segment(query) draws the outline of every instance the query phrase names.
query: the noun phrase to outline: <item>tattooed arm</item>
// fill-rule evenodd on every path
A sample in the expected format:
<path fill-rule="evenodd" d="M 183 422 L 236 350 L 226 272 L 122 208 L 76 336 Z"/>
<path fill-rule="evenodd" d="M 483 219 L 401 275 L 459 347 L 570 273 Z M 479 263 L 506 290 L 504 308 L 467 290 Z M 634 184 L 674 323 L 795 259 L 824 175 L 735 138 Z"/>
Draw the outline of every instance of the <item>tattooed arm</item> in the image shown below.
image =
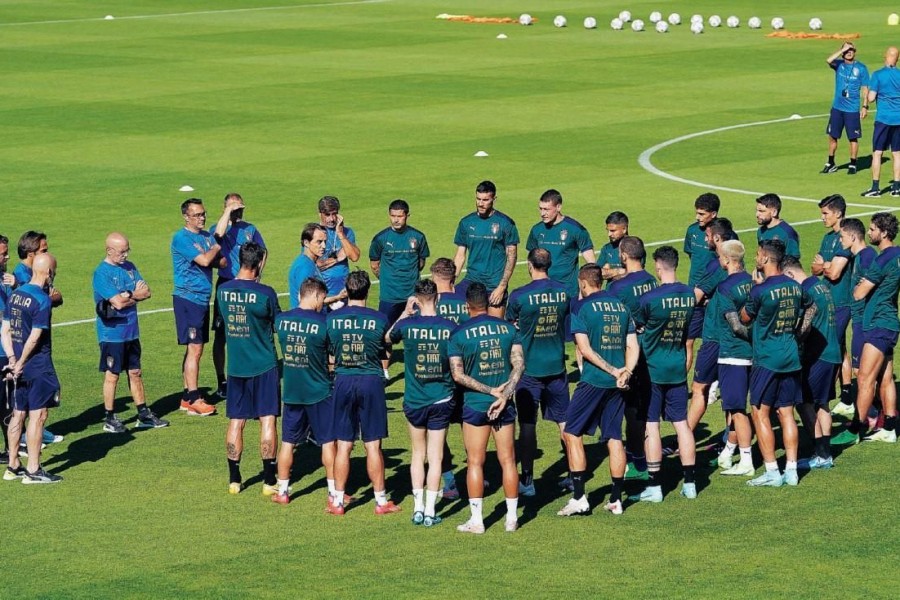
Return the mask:
<path fill-rule="evenodd" d="M 799 328 L 797 332 L 798 339 L 802 340 L 806 338 L 810 331 L 812 326 L 812 322 L 817 312 L 817 307 L 813 304 L 806 309 L 799 324 Z"/>
<path fill-rule="evenodd" d="M 745 324 L 741 323 L 741 319 L 736 312 L 732 311 L 725 314 L 725 318 L 734 334 L 738 337 L 745 340 L 750 341 L 750 333 L 748 328 Z"/>

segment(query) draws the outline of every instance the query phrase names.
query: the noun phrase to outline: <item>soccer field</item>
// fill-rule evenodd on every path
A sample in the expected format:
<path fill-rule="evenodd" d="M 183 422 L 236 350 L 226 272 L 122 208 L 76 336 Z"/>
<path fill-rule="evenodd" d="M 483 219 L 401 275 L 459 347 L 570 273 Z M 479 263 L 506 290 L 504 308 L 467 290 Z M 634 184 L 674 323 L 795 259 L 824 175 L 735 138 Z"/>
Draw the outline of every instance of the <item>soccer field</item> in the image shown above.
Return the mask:
<path fill-rule="evenodd" d="M 525 500 L 518 533 L 503 533 L 503 494 L 495 489 L 485 500 L 488 530 L 484 536 L 462 536 L 454 528 L 469 516 L 465 500 L 438 504 L 445 523 L 430 530 L 410 525 L 409 442 L 402 410 L 402 368 L 393 364 L 388 397 L 391 436 L 385 442 L 388 492 L 405 512 L 376 518 L 361 447 L 354 452 L 349 490 L 362 499 L 340 519 L 323 514 L 325 477 L 314 448 L 298 448 L 291 505 L 279 507 L 260 495 L 255 425 L 247 428 L 242 469 L 249 488 L 239 496 L 227 495 L 224 404 L 219 416 L 192 420 L 179 411 L 182 349 L 176 345 L 171 307 L 171 236 L 183 225 L 179 205 L 189 194 L 204 198 L 213 224 L 226 191 L 238 191 L 247 202 L 246 217 L 264 233 L 270 255 L 263 282 L 284 293 L 303 224 L 317 220 L 316 201 L 325 194 L 339 196 L 347 224 L 355 229 L 366 270 L 369 240 L 387 225 L 387 204 L 396 197 L 410 201 L 410 224 L 427 234 L 432 258 L 452 255 L 455 224 L 473 209 L 474 187 L 484 178 L 497 182 L 497 208 L 515 218 L 524 243 L 542 192 L 555 187 L 564 195 L 563 211 L 587 226 L 598 249 L 606 240 L 603 218 L 614 209 L 629 213 L 632 233 L 651 245 L 680 244 L 693 216 L 693 199 L 705 190 L 720 193 L 722 211 L 740 231 L 755 231 L 754 197 L 772 191 L 786 199 L 782 215 L 800 234 L 804 264 L 815 255 L 824 232 L 815 202 L 832 193 L 845 195 L 850 216 L 900 208 L 891 197 L 861 198 L 871 173 L 818 175 L 827 154 L 824 131 L 835 79 L 823 60 L 841 44 L 839 40 L 768 39 L 770 18 L 780 15 L 789 31 L 807 31 L 810 17 L 820 17 L 826 33 L 858 33 L 859 58 L 874 72 L 887 45 L 900 43 L 900 29 L 885 24 L 892 3 L 697 1 L 689 2 L 356 0 L 108 0 L 9 0 L 0 7 L 0 196 L 0 231 L 14 242 L 28 228 L 47 232 L 66 304 L 54 311 L 54 359 L 62 385 L 62 408 L 51 411 L 48 428 L 67 437 L 44 451 L 45 467 L 66 477 L 58 487 L 0 482 L 5 563 L 0 570 L 0 597 L 560 597 L 895 597 L 898 545 L 896 445 L 866 444 L 843 450 L 831 471 L 807 474 L 797 488 L 753 489 L 706 466 L 714 453 L 697 453 L 699 498 L 691 503 L 677 495 L 678 460 L 666 459 L 663 504 L 626 506 L 625 515 L 561 519 L 555 514 L 567 498 L 555 484 L 566 468 L 552 424 L 539 424 L 538 496 Z M 147 401 L 172 427 L 133 431 L 134 410 L 123 382 L 116 411 L 130 421 L 127 435 L 104 434 L 90 276 L 104 255 L 104 237 L 116 229 L 130 237 L 132 259 L 153 289 L 140 322 Z M 666 33 L 611 31 L 608 22 L 624 8 L 646 21 L 650 11 L 679 12 L 684 23 Z M 692 13 L 761 17 L 762 30 L 713 28 L 692 36 L 688 22 Z M 590 503 L 598 508 L 610 490 L 605 450 L 589 440 Z M 533 27 L 436 21 L 438 13 L 514 18 L 525 11 L 539 19 Z M 712 405 L 697 440 L 722 431 L 722 411 Z M 215 385 L 209 346 L 202 362 L 201 389 Z M 863 123 L 861 166 L 869 155 L 873 115 Z M 458 460 L 463 456 L 459 431 L 452 429 L 449 441 Z M 486 478 L 499 482 L 499 467 L 489 455 Z M 527 271 L 518 267 L 512 288 L 527 282 Z M 568 28 L 552 27 L 556 14 L 568 16 Z M 847 161 L 848 143 L 840 141 L 838 165 Z M 597 17 L 598 30 L 581 27 L 586 16 Z M 801 457 L 810 448 L 801 431 Z"/>

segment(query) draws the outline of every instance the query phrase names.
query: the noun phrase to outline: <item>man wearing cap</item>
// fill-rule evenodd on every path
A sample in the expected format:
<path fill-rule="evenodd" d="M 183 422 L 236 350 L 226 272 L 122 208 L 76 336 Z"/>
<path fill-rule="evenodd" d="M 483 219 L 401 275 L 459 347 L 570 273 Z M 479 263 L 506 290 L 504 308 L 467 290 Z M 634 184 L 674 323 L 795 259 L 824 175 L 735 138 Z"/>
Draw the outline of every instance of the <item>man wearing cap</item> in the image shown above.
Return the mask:
<path fill-rule="evenodd" d="M 850 147 L 850 163 L 848 167 L 848 175 L 855 175 L 857 171 L 858 140 L 861 135 L 861 120 L 866 117 L 869 103 L 865 100 L 868 92 L 869 74 L 867 67 L 856 59 L 856 48 L 851 42 L 844 42 L 839 50 L 830 55 L 826 60 L 829 67 L 835 71 L 835 92 L 829 120 L 826 130 L 829 144 L 829 153 L 827 161 L 821 173 L 826 174 L 836 172 L 837 168 L 834 157 L 841 134 L 845 129 Z M 860 103 L 861 97 L 865 102 Z"/>

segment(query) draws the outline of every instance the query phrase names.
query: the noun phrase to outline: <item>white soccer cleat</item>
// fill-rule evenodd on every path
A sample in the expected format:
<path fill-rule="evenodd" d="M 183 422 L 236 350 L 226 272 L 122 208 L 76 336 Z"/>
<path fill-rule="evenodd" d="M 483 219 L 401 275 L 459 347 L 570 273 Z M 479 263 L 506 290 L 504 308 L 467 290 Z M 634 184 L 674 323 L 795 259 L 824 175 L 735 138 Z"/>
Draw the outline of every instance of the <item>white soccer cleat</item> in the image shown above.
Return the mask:
<path fill-rule="evenodd" d="M 719 473 L 724 476 L 737 476 L 750 477 L 755 473 L 755 469 L 752 464 L 740 463 L 724 470 Z"/>
<path fill-rule="evenodd" d="M 897 443 L 897 437 L 896 432 L 881 428 L 877 430 L 870 435 L 863 438 L 863 441 L 870 442 L 874 442 L 878 441 L 888 443 Z"/>
<path fill-rule="evenodd" d="M 567 516 L 565 517 L 581 514 L 586 514 L 590 512 L 590 507 L 586 495 L 579 499 L 571 498 L 564 507 L 557 512 L 557 516 Z"/>

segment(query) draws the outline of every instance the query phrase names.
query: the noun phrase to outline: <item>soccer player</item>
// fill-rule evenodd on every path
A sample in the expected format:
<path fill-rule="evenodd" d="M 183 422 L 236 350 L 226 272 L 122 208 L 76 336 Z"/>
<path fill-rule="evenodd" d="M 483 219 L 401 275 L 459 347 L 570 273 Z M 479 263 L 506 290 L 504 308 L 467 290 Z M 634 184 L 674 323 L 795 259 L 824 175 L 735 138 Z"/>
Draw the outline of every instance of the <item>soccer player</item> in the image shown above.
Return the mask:
<path fill-rule="evenodd" d="M 256 226 L 243 220 L 245 204 L 240 194 L 231 191 L 224 197 L 224 209 L 222 215 L 210 231 L 221 248 L 221 253 L 228 263 L 219 267 L 215 288 L 216 293 L 220 285 L 235 278 L 240 268 L 240 249 L 244 243 L 251 241 L 265 248 L 264 240 Z M 225 345 L 224 324 L 220 317 L 217 302 L 217 293 L 214 297 L 213 318 L 213 326 L 214 336 L 212 352 L 218 387 L 215 394 L 222 399 L 226 398 L 225 371 Z"/>
<path fill-rule="evenodd" d="M 266 249 L 252 241 L 243 243 L 239 252 L 240 268 L 235 279 L 222 284 L 217 292 L 220 313 L 225 325 L 227 360 L 227 383 L 226 416 L 229 420 L 225 441 L 229 471 L 229 494 L 239 494 L 243 487 L 240 469 L 244 428 L 248 419 L 260 420 L 260 453 L 263 469 L 263 496 L 274 496 L 278 491 L 276 484 L 277 418 L 280 414 L 280 394 L 274 334 L 275 319 L 280 312 L 276 291 L 270 287 L 259 282 L 266 260 Z"/>
<path fill-rule="evenodd" d="M 814 445 L 814 456 L 803 461 L 800 466 L 810 469 L 830 468 L 833 464 L 830 446 L 832 418 L 829 409 L 829 403 L 835 396 L 835 385 L 841 362 L 841 357 L 835 315 L 835 305 L 828 285 L 817 277 L 807 275 L 798 261 L 792 257 L 785 257 L 782 266 L 784 274 L 800 284 L 815 305 L 816 311 L 809 334 L 803 342 L 801 354 L 802 384 L 802 403 L 796 407 L 807 434 Z"/>
<path fill-rule="evenodd" d="M 601 442 L 605 442 L 609 453 L 609 466 L 613 489 L 604 510 L 620 516 L 623 511 L 621 499 L 626 463 L 625 451 L 621 438 L 624 405 L 621 390 L 627 388 L 629 380 L 638 360 L 639 345 L 630 314 L 625 304 L 609 293 L 601 290 L 603 283 L 602 271 L 600 265 L 585 265 L 579 272 L 580 299 L 573 308 L 572 329 L 585 361 L 583 373 L 570 402 L 566 417 L 565 436 L 569 466 L 573 483 L 573 496 L 557 514 L 563 517 L 588 513 L 591 508 L 585 493 L 587 462 L 583 440 L 583 435 L 593 435 L 599 425 Z"/>
<path fill-rule="evenodd" d="M 852 256 L 849 250 L 844 249 L 841 242 L 841 224 L 846 211 L 846 203 L 842 195 L 834 194 L 818 202 L 824 226 L 829 230 L 823 238 L 819 252 L 811 263 L 811 275 L 820 276 L 830 291 L 835 307 L 835 325 L 839 340 L 842 357 L 841 380 L 841 402 L 848 406 L 852 413 L 852 401 L 850 397 L 852 375 L 850 355 L 847 351 L 846 336 L 851 314 L 850 306 L 852 298 L 851 280 L 852 276 Z"/>
<path fill-rule="evenodd" d="M 17 448 L 11 447 L 7 436 L 7 429 L 12 412 L 11 401 L 7 394 L 7 383 L 5 379 L 5 372 L 0 371 L 0 430 L 4 439 L 4 451 L 0 453 L 0 465 L 8 463 L 10 452 L 14 452 Z M 13 274 L 6 272 L 9 256 L 9 240 L 7 236 L 0 234 L 0 322 L 6 308 L 9 296 L 12 292 L 12 286 L 16 284 Z M 8 364 L 8 359 L 1 343 L 0 345 L 0 369 Z"/>
<path fill-rule="evenodd" d="M 414 284 L 414 296 L 408 300 L 406 307 L 386 335 L 386 343 L 404 341 L 405 385 L 403 409 L 408 421 L 412 446 L 410 466 L 414 504 L 412 523 L 430 527 L 441 523 L 441 518 L 436 515 L 435 505 L 441 486 L 441 469 L 444 446 L 453 408 L 455 387 L 450 373 L 448 349 L 450 335 L 457 325 L 448 319 L 437 316 L 436 303 L 438 292 L 434 281 L 423 279 Z M 426 456 L 428 465 L 427 474 L 425 468 Z"/>
<path fill-rule="evenodd" d="M 351 453 L 354 440 L 361 434 L 366 453 L 367 472 L 372 483 L 376 504 L 374 511 L 377 516 L 398 512 L 402 509 L 387 499 L 381 442 L 388 434 L 386 401 L 381 362 L 384 353 L 387 316 L 365 306 L 371 283 L 368 274 L 363 271 L 354 271 L 346 278 L 347 305 L 330 313 L 327 322 L 327 331 L 329 354 L 334 357 L 335 369 L 334 391 L 336 416 L 334 433 L 337 440 L 337 451 L 335 459 L 335 492 L 328 510 L 331 514 L 344 515 L 344 493 L 349 475 Z"/>
<path fill-rule="evenodd" d="M 454 259 L 457 274 L 462 272 L 463 266 L 468 265 L 465 279 L 459 284 L 460 292 L 465 293 L 466 288 L 473 282 L 481 283 L 488 289 L 489 297 L 488 314 L 502 319 L 508 295 L 508 284 L 516 265 L 519 234 L 514 221 L 505 214 L 495 209 L 496 188 L 492 181 L 483 181 L 476 187 L 475 200 L 476 210 L 460 220 L 454 238 L 457 249 Z"/>
<path fill-rule="evenodd" d="M 687 421 L 687 360 L 686 351 L 687 333 L 696 299 L 693 288 L 677 281 L 678 253 L 672 246 L 662 246 L 654 252 L 653 257 L 660 285 L 641 296 L 639 310 L 634 314 L 635 328 L 643 331 L 640 341 L 648 366 L 651 380 L 646 429 L 646 451 L 648 470 L 647 486 L 640 496 L 640 501 L 659 503 L 663 500 L 660 477 L 662 462 L 662 446 L 660 428 L 661 417 L 672 423 L 676 431 L 684 478 L 681 495 L 689 499 L 697 498 L 695 478 L 696 451 L 693 432 Z"/>
<path fill-rule="evenodd" d="M 528 255 L 528 269 L 532 282 L 510 293 L 506 319 L 515 324 L 520 334 L 525 364 L 525 370 L 515 391 L 515 400 L 520 429 L 518 444 L 521 467 L 519 495 L 535 496 L 533 472 L 537 443 L 536 427 L 539 408 L 544 419 L 556 423 L 562 441 L 569 398 L 569 392 L 565 360 L 565 327 L 570 301 L 566 285 L 548 276 L 553 265 L 551 253 L 543 248 L 533 248 Z"/>
<path fill-rule="evenodd" d="M 114 401 L 119 377 L 123 370 L 127 372 L 128 384 L 137 412 L 138 428 L 159 428 L 169 426 L 168 422 L 157 417 L 146 405 L 141 367 L 141 346 L 139 335 L 137 304 L 151 297 L 150 288 L 133 263 L 127 260 L 130 250 L 129 240 L 122 234 L 115 232 L 107 236 L 105 244 L 106 255 L 94 271 L 93 278 L 94 301 L 97 308 L 96 326 L 100 350 L 99 371 L 104 374 L 103 395 L 105 414 L 103 430 L 113 433 L 125 433 L 125 425 L 114 413 Z"/>
<path fill-rule="evenodd" d="M 718 249 L 720 266 L 726 271 L 727 276 L 717 287 L 708 311 L 717 318 L 716 329 L 719 334 L 718 344 L 717 375 L 720 385 L 720 393 L 723 411 L 734 435 L 730 432 L 724 448 L 718 456 L 717 465 L 723 470 L 721 474 L 731 476 L 751 476 L 754 471 L 751 452 L 752 434 L 751 425 L 746 410 L 752 359 L 752 350 L 747 329 L 740 321 L 739 314 L 747 300 L 752 284 L 752 277 L 746 272 L 744 263 L 745 249 L 739 240 L 726 240 Z M 733 454 L 739 448 L 739 464 L 733 465 Z"/>
<path fill-rule="evenodd" d="M 33 258 L 31 281 L 20 286 L 9 296 L 0 331 L 0 338 L 8 363 L 8 375 L 17 381 L 13 400 L 13 411 L 8 430 L 8 440 L 19 440 L 27 417 L 28 421 L 26 433 L 27 466 L 22 467 L 17 452 L 10 452 L 9 465 L 4 475 L 6 481 L 21 479 L 24 484 L 46 484 L 62 482 L 62 477 L 48 472 L 40 465 L 43 426 L 48 416 L 48 409 L 59 407 L 60 387 L 51 356 L 51 300 L 47 291 L 51 288 L 56 272 L 56 260 L 50 253 L 42 253 Z"/>
<path fill-rule="evenodd" d="M 900 73 L 896 68 L 898 57 L 898 48 L 892 46 L 886 49 L 884 57 L 884 67 L 872 73 L 866 98 L 863 105 L 866 109 L 871 102 L 878 102 L 873 133 L 872 172 L 872 186 L 860 195 L 866 197 L 879 197 L 881 193 L 880 184 L 881 161 L 884 151 L 890 147 L 892 162 L 893 178 L 891 184 L 891 196 L 900 196 Z"/>
<path fill-rule="evenodd" d="M 716 258 L 707 238 L 706 228 L 713 219 L 717 218 L 720 207 L 720 199 L 715 193 L 704 193 L 697 197 L 694 203 L 695 213 L 695 222 L 688 227 L 685 236 L 683 250 L 690 260 L 690 270 L 687 284 L 695 288 L 700 280 L 706 278 L 706 273 L 710 260 Z M 702 333 L 706 304 L 701 302 L 695 305 L 691 324 L 688 332 L 687 353 L 689 360 L 693 360 L 694 340 L 701 337 Z"/>
<path fill-rule="evenodd" d="M 300 287 L 307 278 L 315 278 L 324 281 L 323 276 L 317 265 L 325 250 L 327 239 L 326 229 L 322 225 L 315 223 L 308 223 L 301 232 L 301 241 L 302 251 L 293 262 L 289 270 L 288 278 L 289 300 L 290 309 L 297 308 L 299 301 Z M 346 298 L 346 292 L 342 286 L 336 295 L 325 297 L 324 306 L 332 305 Z"/>
<path fill-rule="evenodd" d="M 835 89 L 829 122 L 826 129 L 829 152 L 827 161 L 821 173 L 825 174 L 837 172 L 834 156 L 842 133 L 846 128 L 850 149 L 850 163 L 848 169 L 848 175 L 855 175 L 857 171 L 858 140 L 861 135 L 861 120 L 867 116 L 868 104 L 867 98 L 869 79 L 868 69 L 863 63 L 856 60 L 856 49 L 852 42 L 843 42 L 839 50 L 830 55 L 825 61 L 835 72 Z"/>
<path fill-rule="evenodd" d="M 804 293 L 800 285 L 782 273 L 781 262 L 785 255 L 785 243 L 778 239 L 761 241 L 756 256 L 756 269 L 763 274 L 763 281 L 751 288 L 749 297 L 740 315 L 743 324 L 752 326 L 753 365 L 750 376 L 750 393 L 753 418 L 759 449 L 765 464 L 765 474 L 746 482 L 752 486 L 766 486 L 797 485 L 799 481 L 797 470 L 798 433 L 793 411 L 801 396 L 800 360 L 798 338 L 803 338 L 809 330 L 816 310 Z M 771 411 L 776 410 L 781 427 L 786 459 L 784 476 L 779 470 L 775 455 L 775 438 L 771 423 Z"/>
<path fill-rule="evenodd" d="M 328 288 L 329 298 L 346 295 L 343 292 L 346 278 L 349 273 L 349 261 L 355 262 L 359 260 L 361 253 L 359 248 L 356 244 L 356 238 L 354 230 L 344 224 L 344 217 L 340 213 L 340 200 L 333 196 L 323 196 L 318 203 L 318 209 L 320 220 L 320 225 L 325 228 L 326 238 L 324 252 L 317 260 L 317 265 Z M 343 298 L 335 302 L 326 302 L 326 306 L 333 310 L 342 306 Z"/>
<path fill-rule="evenodd" d="M 454 381 L 465 388 L 463 415 L 463 434 L 467 457 L 467 485 L 471 515 L 467 522 L 457 527 L 458 532 L 480 534 L 485 530 L 483 521 L 484 463 L 489 438 L 493 437 L 499 463 L 501 467 L 506 506 L 505 531 L 512 532 L 518 528 L 517 508 L 519 479 L 516 467 L 514 440 L 515 406 L 509 402 L 524 371 L 524 359 L 520 336 L 514 326 L 488 314 L 489 295 L 486 286 L 474 281 L 465 292 L 471 319 L 455 329 L 451 335 L 449 346 L 450 365 Z"/>
<path fill-rule="evenodd" d="M 801 259 L 798 233 L 788 223 L 781 218 L 782 203 L 780 197 L 772 193 L 768 193 L 756 198 L 756 219 L 759 226 L 757 233 L 757 241 L 777 239 L 782 241 L 785 245 L 785 255 Z"/>
<path fill-rule="evenodd" d="M 212 271 L 214 266 L 223 266 L 225 259 L 221 257 L 220 247 L 209 232 L 205 230 L 206 212 L 201 199 L 191 198 L 182 202 L 181 209 L 185 226 L 173 236 L 170 248 L 173 260 L 174 280 L 173 302 L 178 344 L 185 346 L 183 369 L 184 395 L 179 406 L 191 416 L 210 416 L 217 410 L 203 399 L 199 390 L 199 369 L 204 346 L 209 340 L 209 302 L 212 291 Z"/>
<path fill-rule="evenodd" d="M 590 264 L 596 261 L 590 235 L 586 228 L 570 217 L 563 215 L 561 211 L 563 200 L 561 193 L 553 188 L 542 193 L 538 204 L 541 220 L 532 227 L 526 242 L 526 250 L 530 251 L 536 248 L 542 248 L 549 252 L 551 262 L 548 273 L 549 278 L 565 285 L 569 298 L 578 298 L 578 285 L 577 280 L 580 255 Z"/>
<path fill-rule="evenodd" d="M 33 276 L 32 267 L 34 259 L 37 255 L 49 252 L 47 237 L 43 232 L 27 231 L 20 237 L 17 247 L 17 254 L 20 260 L 13 273 L 15 280 L 15 287 L 23 285 L 29 282 Z M 63 304 L 63 298 L 60 292 L 55 288 L 51 288 L 48 293 L 54 308 Z"/>
<path fill-rule="evenodd" d="M 597 259 L 597 264 L 602 268 L 603 278 L 608 282 L 616 279 L 624 275 L 626 271 L 622 263 L 618 247 L 622 239 L 628 235 L 629 220 L 625 212 L 615 211 L 608 215 L 605 221 L 609 242 L 602 246 Z"/>
<path fill-rule="evenodd" d="M 898 293 L 900 289 L 900 250 L 893 242 L 898 232 L 898 218 L 890 213 L 883 212 L 873 215 L 869 229 L 869 240 L 878 247 L 879 253 L 853 290 L 853 297 L 857 300 L 867 299 L 863 319 L 863 345 L 859 363 L 856 413 L 847 430 L 834 440 L 838 444 L 855 443 L 854 436 L 860 436 L 866 441 L 896 442 L 897 414 L 897 398 L 893 375 L 893 353 L 900 330 L 900 321 L 898 317 Z M 884 416 L 884 426 L 868 435 L 864 424 L 875 397 L 876 383 L 882 400 Z"/>

